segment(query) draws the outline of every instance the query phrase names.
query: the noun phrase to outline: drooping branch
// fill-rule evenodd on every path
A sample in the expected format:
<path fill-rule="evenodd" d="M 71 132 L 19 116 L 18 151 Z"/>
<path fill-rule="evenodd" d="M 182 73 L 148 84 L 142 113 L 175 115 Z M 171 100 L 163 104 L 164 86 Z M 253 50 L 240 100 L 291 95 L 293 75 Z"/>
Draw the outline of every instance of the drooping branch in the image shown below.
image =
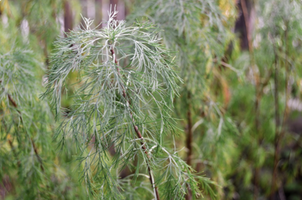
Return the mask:
<path fill-rule="evenodd" d="M 144 139 L 135 122 L 132 112 L 129 109 L 129 114 L 131 118 L 133 126 L 138 138 L 140 139 L 141 147 L 146 155 L 148 159 L 147 158 L 147 162 L 146 162 L 149 175 L 149 179 L 153 189 L 156 200 L 160 200 L 157 185 L 156 187 L 155 182 L 152 170 L 149 162 L 150 158 L 150 156 L 147 150 Z M 130 100 L 127 95 L 126 90 L 123 85 L 119 85 L 122 87 L 122 94 L 125 99 L 127 103 L 128 108 L 131 104 Z M 116 56 L 113 46 L 110 50 L 114 63 L 118 66 L 118 62 Z M 120 72 L 118 67 L 117 68 L 118 73 L 120 76 Z"/>

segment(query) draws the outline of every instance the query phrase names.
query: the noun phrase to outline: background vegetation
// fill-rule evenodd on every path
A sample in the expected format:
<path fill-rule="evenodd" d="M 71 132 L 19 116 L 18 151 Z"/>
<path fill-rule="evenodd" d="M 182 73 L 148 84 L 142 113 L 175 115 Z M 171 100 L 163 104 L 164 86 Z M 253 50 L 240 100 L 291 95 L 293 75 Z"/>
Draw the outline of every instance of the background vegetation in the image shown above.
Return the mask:
<path fill-rule="evenodd" d="M 0 0 L 0 199 L 217 199 L 302 199 L 302 155 L 301 149 L 302 117 L 302 66 L 302 2 L 298 0 L 268 0 L 264 1 L 248 0 L 146 0 Z M 116 16 L 109 13 L 115 9 L 109 5 L 116 5 Z"/>

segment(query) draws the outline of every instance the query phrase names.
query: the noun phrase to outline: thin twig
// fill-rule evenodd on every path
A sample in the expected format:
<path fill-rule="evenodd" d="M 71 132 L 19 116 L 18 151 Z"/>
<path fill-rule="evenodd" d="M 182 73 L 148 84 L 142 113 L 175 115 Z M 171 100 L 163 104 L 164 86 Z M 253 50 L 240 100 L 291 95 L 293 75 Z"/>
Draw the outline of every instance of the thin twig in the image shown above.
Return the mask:
<path fill-rule="evenodd" d="M 217 60 L 217 58 L 216 58 L 212 60 L 214 61 L 212 62 L 219 62 L 220 65 L 221 63 L 221 65 L 230 69 L 236 73 L 238 74 L 241 72 L 229 64 L 221 60 Z"/>
<path fill-rule="evenodd" d="M 10 94 L 7 94 L 8 98 L 12 105 L 16 108 L 18 107 L 16 103 L 12 98 Z M 19 112 L 19 111 L 18 110 L 18 112 Z"/>
<path fill-rule="evenodd" d="M 40 164 L 40 169 L 41 167 L 42 172 L 44 172 L 44 169 L 42 160 L 40 156 L 39 155 L 38 151 L 34 142 L 32 138 L 31 139 L 32 145 L 36 156 Z"/>

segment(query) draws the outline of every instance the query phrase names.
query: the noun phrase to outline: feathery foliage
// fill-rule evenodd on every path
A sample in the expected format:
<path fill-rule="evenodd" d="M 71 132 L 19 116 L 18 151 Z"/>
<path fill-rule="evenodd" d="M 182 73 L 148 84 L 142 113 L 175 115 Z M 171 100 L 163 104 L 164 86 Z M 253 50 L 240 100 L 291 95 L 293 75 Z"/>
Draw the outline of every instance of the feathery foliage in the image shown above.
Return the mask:
<path fill-rule="evenodd" d="M 82 198 L 85 193 L 78 181 L 77 175 L 68 170 L 73 167 L 73 164 L 65 165 L 70 160 L 70 156 L 66 155 L 58 157 L 55 153 L 55 146 L 52 139 L 55 121 L 52 113 L 47 102 L 39 99 L 39 95 L 43 92 L 42 81 L 42 75 L 45 71 L 43 46 L 46 49 L 52 45 L 39 45 L 39 42 L 48 41 L 50 43 L 53 36 L 49 31 L 45 36 L 41 30 L 34 32 L 37 28 L 41 28 L 39 23 L 30 23 L 33 18 L 33 12 L 38 12 L 42 9 L 44 15 L 48 15 L 53 10 L 36 2 L 31 1 L 23 2 L 23 7 L 15 2 L 1 1 L 0 4 L 1 15 L 0 34 L 0 89 L 0 188 L 1 198 L 10 199 L 63 199 Z M 26 22 L 25 15 L 30 25 L 24 28 Z M 54 31 L 51 33 L 57 34 L 54 27 L 49 26 Z M 50 2 L 43 1 L 42 4 L 46 4 Z M 71 190 L 68 188 L 77 188 L 77 190 Z M 43 40 L 37 40 L 37 38 L 43 38 Z M 1 6 L 5 6 L 3 11 Z M 56 2 L 52 2 L 54 6 Z M 30 9 L 33 5 L 34 9 Z M 31 35 L 31 31 L 35 33 Z"/>
<path fill-rule="evenodd" d="M 231 155 L 234 150 L 233 143 L 231 139 L 236 133 L 236 128 L 228 115 L 225 115 L 225 109 L 228 105 L 221 101 L 228 102 L 227 95 L 224 91 L 228 92 L 227 83 L 223 76 L 219 71 L 218 67 L 230 40 L 233 36 L 227 28 L 232 25 L 232 17 L 226 18 L 221 11 L 218 1 L 207 0 L 203 1 L 189 1 L 159 0 L 157 1 L 143 1 L 138 5 L 139 9 L 136 9 L 130 17 L 131 20 L 142 17 L 155 24 L 167 48 L 176 53 L 175 68 L 179 73 L 184 82 L 180 90 L 180 98 L 176 98 L 174 102 L 174 114 L 179 118 L 183 119 L 180 127 L 185 133 L 186 143 L 187 151 L 186 159 L 188 164 L 195 168 L 198 165 L 205 165 L 203 170 L 212 174 L 211 178 L 217 181 L 221 186 L 225 186 L 222 170 L 230 158 L 225 152 L 228 151 Z M 220 187 L 216 187 L 215 191 L 222 192 Z M 235 12 L 232 6 L 228 11 Z M 221 95 L 217 95 L 217 91 L 216 87 Z"/>
<path fill-rule="evenodd" d="M 110 1 L 62 0 L 0 0 L 0 199 L 208 199 L 298 199 L 301 195 L 301 119 L 292 120 L 301 115 L 302 80 L 301 76 L 302 28 L 302 5 L 300 0 L 235 1 L 231 0 L 155 0 L 115 1 L 121 13 L 110 12 L 109 22 L 103 13 Z M 86 15 L 107 21 L 96 27 L 92 21 L 79 15 L 80 10 Z M 115 20 L 123 18 L 124 8 L 128 16 L 127 22 Z M 69 32 L 81 20 L 84 25 Z M 63 36 L 55 42 L 58 35 Z"/>
<path fill-rule="evenodd" d="M 60 144 L 64 145 L 69 140 L 76 144 L 79 156 L 83 169 L 83 179 L 87 184 L 90 193 L 104 199 L 126 198 L 125 193 L 131 186 L 141 188 L 151 192 L 156 200 L 165 195 L 168 198 L 182 198 L 187 191 L 187 183 L 194 193 L 199 194 L 196 178 L 189 166 L 174 153 L 170 152 L 163 141 L 164 135 L 172 133 L 174 125 L 170 115 L 171 103 L 175 94 L 177 94 L 177 83 L 181 80 L 172 69 L 173 64 L 169 53 L 160 43 L 160 39 L 150 24 L 138 24 L 134 27 L 125 25 L 124 21 L 115 20 L 117 11 L 109 12 L 109 19 L 105 27 L 100 30 L 91 28 L 92 21 L 85 18 L 83 27 L 68 33 L 66 38 L 61 38 L 55 43 L 56 51 L 52 56 L 51 63 L 52 67 L 49 72 L 47 90 L 44 95 L 50 96 L 59 116 L 62 92 L 64 91 L 65 80 L 72 71 L 78 71 L 78 82 L 74 84 L 75 90 L 73 96 L 73 107 L 65 114 L 69 117 L 64 119 L 57 132 Z M 135 173 L 121 180 L 119 175 L 124 166 L 131 165 L 135 160 L 137 165 L 133 167 Z M 128 193 L 142 199 L 145 194 L 139 193 L 135 190 Z M 116 153 L 113 159 L 107 152 L 113 147 Z M 147 176 L 150 180 L 152 191 L 144 183 Z M 211 191 L 210 186 L 206 184 L 207 188 Z"/>

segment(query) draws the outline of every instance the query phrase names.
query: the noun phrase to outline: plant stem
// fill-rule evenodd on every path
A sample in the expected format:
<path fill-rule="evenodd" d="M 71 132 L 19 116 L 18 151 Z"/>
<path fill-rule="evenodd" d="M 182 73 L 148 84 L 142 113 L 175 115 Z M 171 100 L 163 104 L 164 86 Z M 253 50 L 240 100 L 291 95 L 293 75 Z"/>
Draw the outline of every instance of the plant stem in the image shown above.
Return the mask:
<path fill-rule="evenodd" d="M 148 159 L 147 158 L 147 162 L 146 162 L 149 175 L 149 179 L 153 189 L 154 195 L 156 199 L 156 200 L 160 200 L 157 186 L 155 184 L 153 173 L 149 161 L 150 163 L 150 156 L 147 150 L 145 143 L 145 141 L 141 133 L 136 125 L 132 112 L 129 109 L 129 114 L 131 118 L 133 123 L 133 127 L 136 133 L 138 138 L 141 139 L 141 147 L 146 155 Z M 127 102 L 127 107 L 128 107 L 132 104 L 127 96 L 125 88 L 121 84 L 122 90 L 122 94 L 125 99 Z M 116 57 L 115 52 L 113 48 L 111 48 L 110 51 L 111 53 L 115 64 L 118 66 L 118 63 Z M 119 68 L 117 67 L 118 74 L 120 75 Z"/>
<path fill-rule="evenodd" d="M 281 123 L 280 117 L 280 113 L 278 105 L 279 105 L 279 99 L 278 92 L 279 94 L 278 82 L 278 78 L 279 72 L 277 60 L 277 52 L 275 52 L 275 79 L 274 77 L 275 85 L 274 95 L 275 97 L 275 143 L 274 145 L 275 149 L 274 160 L 274 164 L 272 178 L 271 195 L 271 199 L 274 200 L 275 198 L 274 193 L 277 189 L 278 167 L 278 163 L 280 155 L 280 142 L 283 138 L 285 132 L 283 128 L 283 123 L 287 120 L 289 113 L 288 102 L 290 95 L 289 73 L 289 69 L 287 57 L 288 53 L 287 52 L 288 47 L 287 46 L 287 40 L 288 34 L 287 32 L 288 24 L 289 23 L 285 22 L 286 28 L 284 35 L 284 40 L 285 48 L 284 52 L 285 56 L 284 61 L 284 65 L 286 74 L 285 81 L 285 92 L 286 96 L 285 103 L 285 109 L 283 113 L 283 119 Z"/>
<path fill-rule="evenodd" d="M 274 164 L 272 177 L 271 194 L 271 199 L 273 200 L 275 199 L 274 194 L 275 191 L 277 186 L 277 182 L 276 184 L 278 174 L 277 169 L 278 162 L 279 158 L 279 127 L 280 123 L 279 106 L 279 101 L 278 94 L 279 90 L 278 85 L 278 77 L 279 73 L 277 59 L 277 54 L 275 51 L 275 61 L 274 65 L 275 65 L 274 84 L 274 90 L 275 108 L 275 135 L 274 148 L 275 152 L 274 157 Z"/>
<path fill-rule="evenodd" d="M 188 151 L 187 154 L 187 164 L 191 166 L 192 158 L 192 152 L 193 154 L 192 147 L 193 134 L 192 131 L 192 124 L 191 107 L 191 94 L 188 90 L 187 98 L 188 102 L 187 119 L 187 135 L 186 146 Z"/>
<path fill-rule="evenodd" d="M 44 169 L 41 157 L 39 155 L 38 151 L 34 142 L 32 138 L 31 137 L 32 146 L 34 150 L 36 156 L 40 164 L 40 169 L 41 167 L 42 172 L 44 172 Z"/>
<path fill-rule="evenodd" d="M 8 98 L 10 103 L 16 108 L 18 107 L 16 103 L 13 99 L 10 94 L 7 93 Z M 19 112 L 19 111 L 18 110 L 18 112 Z"/>
<path fill-rule="evenodd" d="M 192 143 L 193 139 L 192 124 L 191 107 L 191 94 L 189 90 L 187 93 L 188 108 L 187 113 L 187 130 L 186 143 L 186 147 L 188 152 L 187 153 L 187 164 L 191 166 L 192 162 L 193 152 Z M 192 198 L 191 190 L 190 189 L 188 185 L 188 193 L 186 195 L 186 200 L 191 200 Z"/>

